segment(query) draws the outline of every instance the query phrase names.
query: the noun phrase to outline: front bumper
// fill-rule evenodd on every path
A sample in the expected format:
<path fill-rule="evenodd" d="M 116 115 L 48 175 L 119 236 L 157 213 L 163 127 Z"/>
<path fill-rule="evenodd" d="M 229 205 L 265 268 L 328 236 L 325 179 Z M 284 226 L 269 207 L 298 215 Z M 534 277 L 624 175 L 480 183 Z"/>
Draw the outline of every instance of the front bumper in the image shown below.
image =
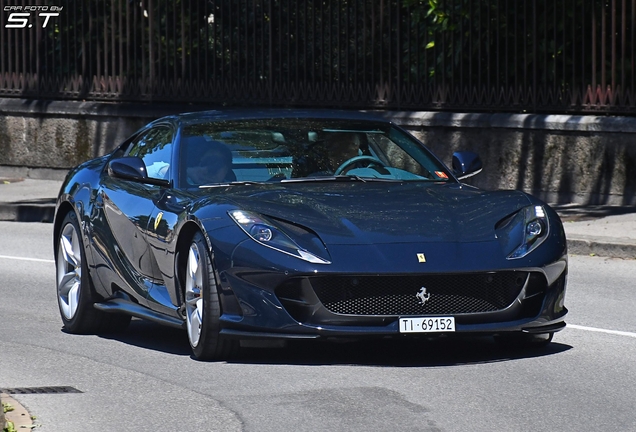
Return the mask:
<path fill-rule="evenodd" d="M 567 312 L 564 303 L 568 268 L 561 266 L 562 272 L 556 279 L 537 269 L 519 273 L 527 275 L 524 284 L 516 293 L 509 305 L 492 311 L 484 310 L 472 313 L 425 313 L 414 313 L 408 308 L 407 313 L 387 315 L 334 313 L 332 306 L 330 311 L 316 294 L 314 286 L 307 286 L 310 277 L 296 278 L 301 282 L 290 284 L 287 278 L 275 290 L 262 289 L 240 278 L 225 280 L 236 296 L 238 307 L 229 309 L 236 313 L 224 313 L 221 317 L 221 334 L 228 338 L 249 339 L 290 339 L 400 337 L 432 337 L 441 335 L 480 334 L 500 334 L 508 332 L 549 333 L 559 331 L 565 327 L 564 319 Z M 446 333 L 417 333 L 403 334 L 399 332 L 399 317 L 409 317 L 426 316 L 453 316 L 455 320 L 455 331 Z"/>

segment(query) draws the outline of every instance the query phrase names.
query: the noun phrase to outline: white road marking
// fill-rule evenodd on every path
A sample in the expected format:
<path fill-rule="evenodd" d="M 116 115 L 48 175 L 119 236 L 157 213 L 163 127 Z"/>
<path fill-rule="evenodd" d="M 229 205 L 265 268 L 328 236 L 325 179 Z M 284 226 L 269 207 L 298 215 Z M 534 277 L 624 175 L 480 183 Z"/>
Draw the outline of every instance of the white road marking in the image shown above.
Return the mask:
<path fill-rule="evenodd" d="M 52 260 L 46 259 L 41 259 L 24 257 L 20 257 L 8 256 L 0 255 L 0 259 L 7 259 L 20 260 L 27 261 L 40 262 L 53 263 L 56 261 Z"/>
<path fill-rule="evenodd" d="M 571 324 L 568 324 L 566 328 L 570 328 L 587 331 L 604 333 L 616 335 L 632 337 L 636 337 L 636 333 L 630 332 L 611 330 L 583 326 Z"/>

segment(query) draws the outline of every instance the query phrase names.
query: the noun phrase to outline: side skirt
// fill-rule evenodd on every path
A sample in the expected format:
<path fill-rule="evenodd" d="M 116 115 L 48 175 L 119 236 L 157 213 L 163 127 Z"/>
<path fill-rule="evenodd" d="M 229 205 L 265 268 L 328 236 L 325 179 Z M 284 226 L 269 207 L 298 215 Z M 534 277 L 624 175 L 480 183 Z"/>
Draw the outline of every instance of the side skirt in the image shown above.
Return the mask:
<path fill-rule="evenodd" d="M 181 329 L 185 329 L 186 324 L 184 320 L 179 319 L 155 312 L 126 299 L 120 298 L 114 298 L 98 303 L 93 304 L 95 308 L 106 313 L 121 313 L 131 315 L 131 316 L 155 322 L 162 325 L 165 325 Z"/>
<path fill-rule="evenodd" d="M 227 338 L 244 340 L 253 339 L 284 339 L 303 340 L 318 339 L 322 337 L 319 335 L 309 335 L 299 334 L 279 333 L 253 332 L 229 329 L 221 329 L 220 334 Z"/>

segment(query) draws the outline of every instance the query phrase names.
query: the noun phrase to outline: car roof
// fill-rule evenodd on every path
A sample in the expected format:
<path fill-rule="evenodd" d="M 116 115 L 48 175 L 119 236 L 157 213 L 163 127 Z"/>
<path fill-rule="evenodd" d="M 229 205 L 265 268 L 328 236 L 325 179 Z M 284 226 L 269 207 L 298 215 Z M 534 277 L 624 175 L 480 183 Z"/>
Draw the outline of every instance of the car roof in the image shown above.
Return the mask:
<path fill-rule="evenodd" d="M 380 122 L 385 123 L 391 123 L 391 121 L 381 116 L 381 112 L 373 112 L 346 110 L 324 109 L 292 109 L 274 108 L 270 109 L 256 108 L 230 109 L 224 109 L 189 112 L 160 118 L 152 122 L 152 124 L 164 122 L 168 121 L 176 123 L 183 127 L 189 125 L 212 121 L 224 121 L 258 119 L 282 119 L 287 118 L 310 119 L 331 119 Z"/>

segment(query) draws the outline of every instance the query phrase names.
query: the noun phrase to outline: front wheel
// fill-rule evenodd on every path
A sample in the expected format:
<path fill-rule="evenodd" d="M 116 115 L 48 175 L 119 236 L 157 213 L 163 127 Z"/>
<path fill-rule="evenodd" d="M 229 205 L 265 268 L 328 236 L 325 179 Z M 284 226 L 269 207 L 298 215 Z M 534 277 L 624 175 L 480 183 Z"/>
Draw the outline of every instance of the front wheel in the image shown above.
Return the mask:
<path fill-rule="evenodd" d="M 106 314 L 96 309 L 92 306 L 99 299 L 94 289 L 92 280 L 88 270 L 84 247 L 78 222 L 75 213 L 69 212 L 63 220 L 58 240 L 57 251 L 55 258 L 56 265 L 57 298 L 64 329 L 70 333 L 79 334 L 106 333 L 123 331 L 128 325 L 131 319 L 130 315 Z"/>
<path fill-rule="evenodd" d="M 221 307 L 217 287 L 217 280 L 207 246 L 202 234 L 197 231 L 192 240 L 189 248 L 185 272 L 185 285 L 184 283 L 186 320 L 188 338 L 195 357 L 200 360 L 220 360 L 229 357 L 237 346 L 236 341 L 224 339 L 220 336 L 220 325 Z"/>

